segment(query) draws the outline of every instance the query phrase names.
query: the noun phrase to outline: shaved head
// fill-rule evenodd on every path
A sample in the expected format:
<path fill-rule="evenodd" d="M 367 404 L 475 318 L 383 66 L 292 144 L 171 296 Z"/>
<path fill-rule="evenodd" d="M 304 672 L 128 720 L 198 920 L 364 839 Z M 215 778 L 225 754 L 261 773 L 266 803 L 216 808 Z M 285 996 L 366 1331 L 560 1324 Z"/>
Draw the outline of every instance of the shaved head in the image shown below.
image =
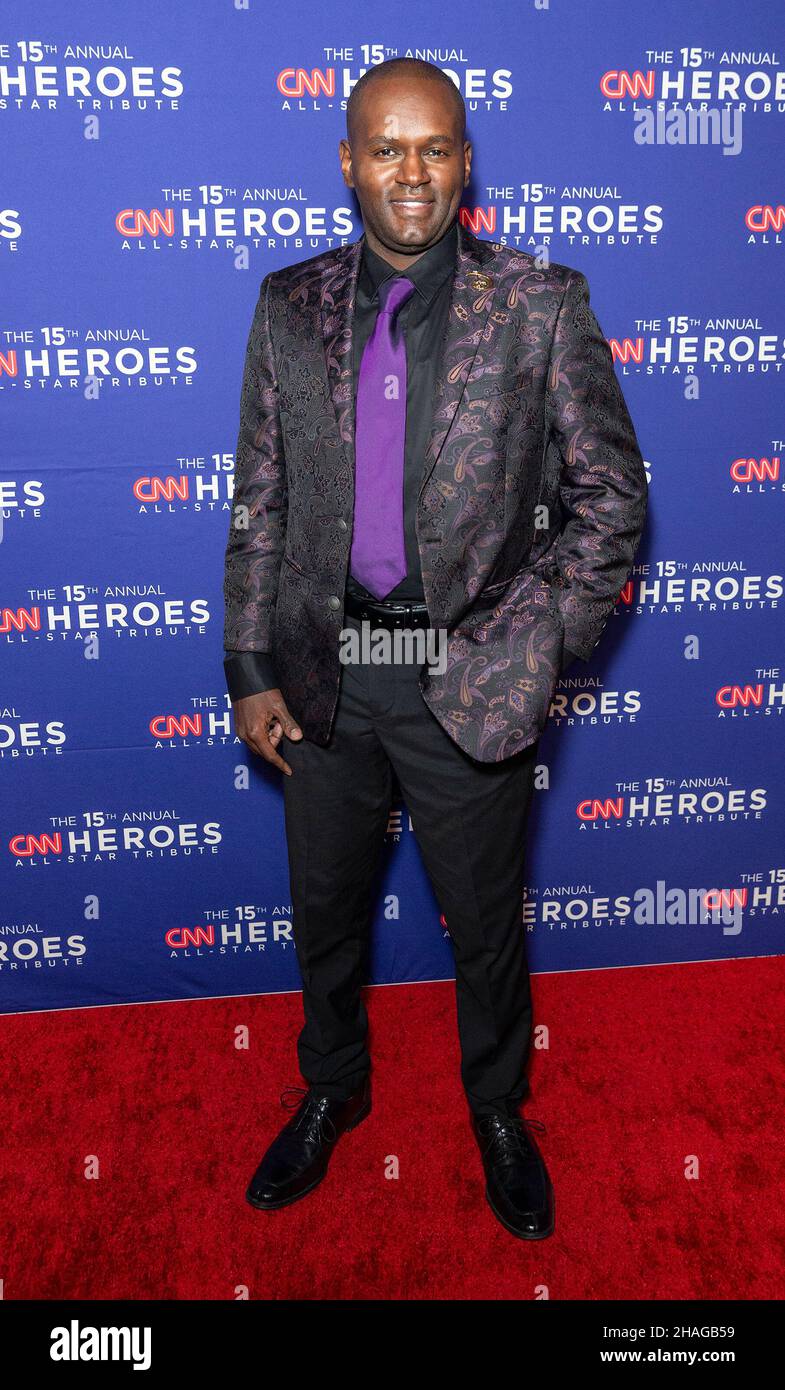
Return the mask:
<path fill-rule="evenodd" d="M 451 102 L 458 125 L 458 135 L 461 140 L 465 139 L 466 113 L 464 100 L 456 84 L 438 67 L 426 61 L 412 58 L 396 58 L 371 67 L 362 75 L 353 88 L 348 99 L 346 112 L 347 134 L 350 145 L 356 137 L 360 111 L 369 88 L 373 88 L 378 83 L 393 78 L 408 79 L 412 82 L 429 82 L 438 84 Z"/>

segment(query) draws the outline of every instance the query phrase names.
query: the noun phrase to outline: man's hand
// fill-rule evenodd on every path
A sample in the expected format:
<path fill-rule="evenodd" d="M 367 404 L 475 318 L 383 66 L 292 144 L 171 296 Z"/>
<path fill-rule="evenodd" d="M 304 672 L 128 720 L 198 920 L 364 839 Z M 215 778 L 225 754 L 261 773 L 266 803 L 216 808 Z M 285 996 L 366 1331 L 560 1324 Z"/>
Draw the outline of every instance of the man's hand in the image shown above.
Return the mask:
<path fill-rule="evenodd" d="M 256 753 L 288 774 L 292 775 L 292 769 L 276 750 L 284 734 L 292 740 L 302 740 L 302 732 L 293 720 L 279 688 L 274 688 L 242 698 L 232 703 L 236 731 L 239 737 Z"/>

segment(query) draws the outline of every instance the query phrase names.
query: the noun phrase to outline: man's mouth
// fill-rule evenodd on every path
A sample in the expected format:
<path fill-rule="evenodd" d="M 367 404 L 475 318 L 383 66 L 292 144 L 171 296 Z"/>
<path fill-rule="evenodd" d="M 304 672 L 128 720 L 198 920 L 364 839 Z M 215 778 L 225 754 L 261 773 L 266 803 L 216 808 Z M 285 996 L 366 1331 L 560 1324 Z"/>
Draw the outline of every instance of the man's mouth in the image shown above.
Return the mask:
<path fill-rule="evenodd" d="M 435 200 L 429 199 L 408 198 L 392 200 L 393 205 L 412 210 L 425 208 L 432 206 Z"/>

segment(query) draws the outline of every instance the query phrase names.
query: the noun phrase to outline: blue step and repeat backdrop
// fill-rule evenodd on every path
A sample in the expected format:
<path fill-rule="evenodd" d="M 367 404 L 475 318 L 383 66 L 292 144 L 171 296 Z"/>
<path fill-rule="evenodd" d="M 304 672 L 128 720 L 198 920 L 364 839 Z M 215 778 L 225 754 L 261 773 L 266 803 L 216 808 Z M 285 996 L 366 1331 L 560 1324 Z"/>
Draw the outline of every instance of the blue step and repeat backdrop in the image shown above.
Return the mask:
<path fill-rule="evenodd" d="M 781 5 L 622 0 L 430 4 L 402 15 L 382 4 L 147 0 L 5 2 L 0 23 L 1 508 L 0 689 L 0 1007 L 7 1012 L 298 989 L 279 774 L 251 756 L 234 735 L 222 668 L 223 574 L 245 345 L 260 281 L 268 271 L 358 238 L 363 228 L 337 163 L 348 92 L 367 66 L 397 55 L 425 56 L 451 74 L 466 99 L 475 164 L 461 215 L 477 234 L 584 271 L 631 410 L 650 477 L 650 521 L 633 570 L 591 665 L 578 664 L 559 688 L 542 742 L 523 914 L 534 972 L 785 953 L 783 574 L 785 21 Z M 403 804 L 393 805 L 376 910 L 370 980 L 393 982 L 451 977 L 452 951 Z"/>

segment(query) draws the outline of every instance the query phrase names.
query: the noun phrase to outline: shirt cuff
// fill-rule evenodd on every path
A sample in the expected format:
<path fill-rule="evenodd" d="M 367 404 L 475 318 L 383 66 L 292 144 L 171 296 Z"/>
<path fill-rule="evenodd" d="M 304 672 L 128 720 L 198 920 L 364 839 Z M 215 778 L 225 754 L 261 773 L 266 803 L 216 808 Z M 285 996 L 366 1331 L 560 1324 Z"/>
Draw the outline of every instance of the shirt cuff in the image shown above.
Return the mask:
<path fill-rule="evenodd" d="M 268 652 L 256 651 L 235 651 L 224 649 L 224 670 L 228 692 L 232 702 L 270 689 L 279 688 L 279 683 L 272 654 Z"/>

